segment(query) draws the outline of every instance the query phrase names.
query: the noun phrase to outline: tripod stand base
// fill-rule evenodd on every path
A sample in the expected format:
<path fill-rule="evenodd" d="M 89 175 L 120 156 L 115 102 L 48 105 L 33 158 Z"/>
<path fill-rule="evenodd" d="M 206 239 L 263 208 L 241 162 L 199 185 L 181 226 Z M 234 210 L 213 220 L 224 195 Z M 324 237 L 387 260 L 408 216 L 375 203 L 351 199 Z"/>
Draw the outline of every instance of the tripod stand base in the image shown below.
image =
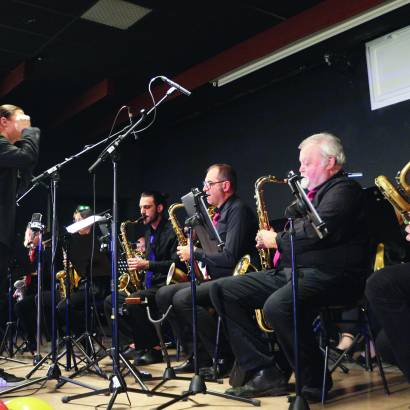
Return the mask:
<path fill-rule="evenodd" d="M 288 402 L 290 403 L 289 408 L 289 410 L 310 410 L 309 405 L 305 398 L 302 396 L 297 395 L 295 396 L 288 396 Z"/>
<path fill-rule="evenodd" d="M 205 382 L 202 376 L 198 375 L 194 375 L 190 383 L 189 390 L 176 397 L 169 401 L 155 408 L 156 410 L 160 410 L 168 407 L 177 402 L 187 400 L 191 396 L 201 393 L 204 394 L 208 394 L 219 397 L 229 399 L 246 403 L 251 404 L 255 406 L 260 406 L 260 400 L 252 398 L 253 399 L 238 397 L 231 395 L 219 392 L 207 390 Z"/>

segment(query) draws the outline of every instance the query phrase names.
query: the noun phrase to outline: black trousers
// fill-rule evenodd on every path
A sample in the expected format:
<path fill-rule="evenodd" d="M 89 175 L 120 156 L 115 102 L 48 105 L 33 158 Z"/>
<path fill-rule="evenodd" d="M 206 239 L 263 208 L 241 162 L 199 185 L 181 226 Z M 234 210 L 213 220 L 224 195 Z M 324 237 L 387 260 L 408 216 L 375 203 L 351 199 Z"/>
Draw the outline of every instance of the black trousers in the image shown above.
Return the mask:
<path fill-rule="evenodd" d="M 191 283 L 179 283 L 172 285 L 163 287 L 157 292 L 156 301 L 159 309 L 161 313 L 165 313 L 169 306 L 174 305 L 168 316 L 168 320 L 175 336 L 179 339 L 185 352 L 189 355 L 193 354 L 192 337 L 192 308 Z M 209 291 L 213 281 L 209 281 L 197 285 L 196 290 L 197 314 L 197 330 L 200 343 L 198 354 L 200 361 L 204 362 L 208 359 L 214 357 L 217 327 L 217 316 L 210 311 L 212 304 Z M 226 359 L 232 356 L 229 346 L 222 332 L 219 345 L 218 357 Z M 209 357 L 203 357 L 204 349 Z"/>
<path fill-rule="evenodd" d="M 410 263 L 387 267 L 374 273 L 368 280 L 366 286 L 366 296 L 375 315 L 379 321 L 385 332 L 389 341 L 398 365 L 410 383 Z"/>
<path fill-rule="evenodd" d="M 275 360 L 272 354 L 268 343 L 264 340 L 253 316 L 254 310 L 262 308 L 266 319 L 275 331 L 278 342 L 290 365 L 294 368 L 293 329 L 293 311 L 291 279 L 290 269 L 285 269 L 278 271 L 274 270 L 250 273 L 243 276 L 238 276 L 221 279 L 211 285 L 210 293 L 212 302 L 222 319 L 227 330 L 233 352 L 241 368 L 245 371 L 250 371 L 271 366 Z M 311 386 L 320 386 L 323 373 L 323 358 L 314 334 L 312 324 L 320 306 L 338 303 L 348 303 L 357 300 L 363 293 L 364 281 L 348 277 L 337 277 L 326 274 L 315 269 L 304 268 L 299 270 L 298 291 L 300 338 L 300 362 L 302 383 Z"/>
<path fill-rule="evenodd" d="M 118 328 L 120 335 L 120 344 L 126 344 L 133 341 L 137 350 L 149 349 L 159 344 L 158 336 L 152 323 L 149 321 L 145 305 L 127 305 L 126 310 L 121 309 L 125 302 L 126 295 L 123 293 L 118 293 L 117 301 L 118 300 L 119 311 L 117 316 L 118 320 Z M 152 318 L 156 320 L 157 308 L 155 301 L 155 292 L 151 291 L 152 295 L 148 296 L 142 292 L 131 295 L 137 297 L 146 297 Z M 108 323 L 111 324 L 112 301 L 111 294 L 104 299 L 104 310 Z"/>

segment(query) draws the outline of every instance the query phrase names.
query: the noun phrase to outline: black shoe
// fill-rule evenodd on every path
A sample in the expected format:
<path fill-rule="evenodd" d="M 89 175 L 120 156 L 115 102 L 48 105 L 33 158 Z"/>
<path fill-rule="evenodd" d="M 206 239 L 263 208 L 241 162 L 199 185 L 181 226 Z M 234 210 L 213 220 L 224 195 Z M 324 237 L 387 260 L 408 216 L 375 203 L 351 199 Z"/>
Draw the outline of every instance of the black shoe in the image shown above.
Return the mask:
<path fill-rule="evenodd" d="M 17 385 L 27 379 L 19 377 L 18 377 L 11 374 L 7 373 L 2 369 L 0 369 L 0 387 L 9 386 L 13 386 Z"/>
<path fill-rule="evenodd" d="M 129 347 L 125 349 L 122 354 L 126 359 L 130 360 L 135 359 L 143 355 L 146 351 L 144 350 L 137 350 L 133 348 Z"/>
<path fill-rule="evenodd" d="M 249 398 L 267 396 L 276 396 L 287 395 L 289 392 L 288 382 L 289 378 L 279 369 L 274 364 L 271 367 L 262 369 L 256 372 L 245 385 L 238 387 L 233 387 L 226 390 L 225 394 L 234 395 L 232 396 Z"/>
<path fill-rule="evenodd" d="M 308 386 L 306 385 L 302 387 L 301 395 L 310 403 L 314 403 L 321 402 L 322 398 L 322 386 Z M 330 374 L 328 374 L 327 377 L 326 389 L 325 396 L 325 400 L 326 400 L 328 393 L 332 388 L 333 386 L 333 382 Z"/>
<path fill-rule="evenodd" d="M 185 361 L 181 364 L 177 366 L 173 367 L 175 373 L 193 373 L 195 370 L 194 365 L 194 361 L 193 357 L 191 357 Z M 198 363 L 198 368 L 206 367 L 210 365 L 210 361 L 199 360 Z"/>
<path fill-rule="evenodd" d="M 192 357 L 188 359 L 181 364 L 177 366 L 173 367 L 175 373 L 193 373 L 194 371 L 194 361 Z"/>
<path fill-rule="evenodd" d="M 224 359 L 220 359 L 216 365 L 216 367 L 212 366 L 208 367 L 201 367 L 199 370 L 199 375 L 200 375 L 206 379 L 210 379 L 211 380 L 223 378 L 229 376 L 230 373 L 232 368 L 233 364 L 232 362 L 224 361 Z"/>
<path fill-rule="evenodd" d="M 137 366 L 142 365 L 147 365 L 152 364 L 159 363 L 163 362 L 163 358 L 161 350 L 152 349 L 148 349 L 142 356 L 136 358 L 133 363 Z"/>

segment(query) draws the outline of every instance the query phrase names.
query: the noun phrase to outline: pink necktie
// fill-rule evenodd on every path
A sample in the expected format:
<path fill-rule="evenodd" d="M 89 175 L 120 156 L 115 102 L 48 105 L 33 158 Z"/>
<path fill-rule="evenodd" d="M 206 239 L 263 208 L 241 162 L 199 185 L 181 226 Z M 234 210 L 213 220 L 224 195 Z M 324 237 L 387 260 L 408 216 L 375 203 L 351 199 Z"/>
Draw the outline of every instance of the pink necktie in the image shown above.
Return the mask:
<path fill-rule="evenodd" d="M 214 225 L 215 226 L 216 226 L 221 216 L 221 215 L 220 211 L 216 211 L 214 215 L 213 216 L 212 221 Z"/>

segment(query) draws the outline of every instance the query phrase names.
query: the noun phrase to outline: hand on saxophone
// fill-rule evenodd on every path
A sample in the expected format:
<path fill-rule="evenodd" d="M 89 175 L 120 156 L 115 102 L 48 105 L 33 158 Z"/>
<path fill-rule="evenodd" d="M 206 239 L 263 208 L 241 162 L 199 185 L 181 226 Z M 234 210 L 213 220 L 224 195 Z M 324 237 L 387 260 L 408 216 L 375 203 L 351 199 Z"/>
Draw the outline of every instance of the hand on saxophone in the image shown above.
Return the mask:
<path fill-rule="evenodd" d="M 259 230 L 257 234 L 255 239 L 256 241 L 256 248 L 258 249 L 262 249 L 277 248 L 276 240 L 277 234 L 273 229 L 272 227 L 270 230 Z"/>
<path fill-rule="evenodd" d="M 190 260 L 190 247 L 189 240 L 186 246 L 178 246 L 177 249 L 177 254 L 182 262 L 185 262 Z M 195 252 L 195 247 L 194 250 Z"/>
<path fill-rule="evenodd" d="M 407 233 L 406 240 L 410 242 L 410 225 L 407 225 L 405 229 L 406 233 Z"/>
<path fill-rule="evenodd" d="M 131 258 L 127 259 L 127 262 L 129 269 L 134 270 L 141 271 L 150 269 L 149 268 L 149 262 L 148 260 L 137 257 L 133 258 Z"/>

